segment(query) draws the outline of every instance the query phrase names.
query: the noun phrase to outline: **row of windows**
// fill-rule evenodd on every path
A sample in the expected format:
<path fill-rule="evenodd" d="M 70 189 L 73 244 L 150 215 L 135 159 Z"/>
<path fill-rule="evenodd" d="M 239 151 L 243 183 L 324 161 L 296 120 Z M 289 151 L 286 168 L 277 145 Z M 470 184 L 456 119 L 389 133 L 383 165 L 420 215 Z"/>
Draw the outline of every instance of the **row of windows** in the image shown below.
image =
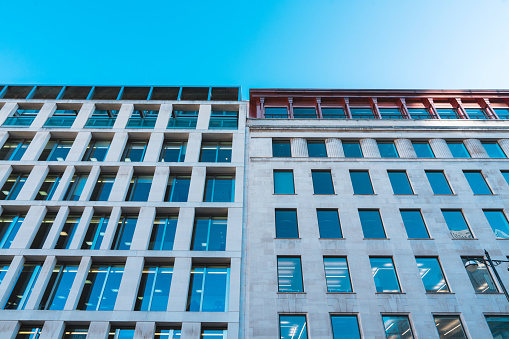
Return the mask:
<path fill-rule="evenodd" d="M 308 157 L 328 157 L 325 140 L 307 140 Z M 273 157 L 293 157 L 289 140 L 285 140 L 273 139 L 272 143 Z M 350 158 L 362 158 L 364 155 L 359 141 L 346 140 L 342 142 L 345 157 Z M 446 141 L 453 158 L 472 158 L 463 141 Z M 399 158 L 400 156 L 396 147 L 393 141 L 377 141 L 379 151 L 382 158 Z M 435 155 L 430 144 L 426 141 L 412 141 L 413 148 L 418 158 L 435 158 Z M 484 149 L 490 158 L 507 158 L 507 156 L 498 143 L 494 141 L 482 141 Z"/>

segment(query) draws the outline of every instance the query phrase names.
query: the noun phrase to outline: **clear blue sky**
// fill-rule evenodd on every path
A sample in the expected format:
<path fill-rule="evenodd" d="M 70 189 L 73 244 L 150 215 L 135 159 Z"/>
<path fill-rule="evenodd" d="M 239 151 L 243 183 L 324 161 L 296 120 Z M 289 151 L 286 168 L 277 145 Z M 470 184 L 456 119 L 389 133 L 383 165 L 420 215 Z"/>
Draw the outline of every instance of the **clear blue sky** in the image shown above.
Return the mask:
<path fill-rule="evenodd" d="M 106 84 L 141 85 L 242 85 L 245 98 L 249 87 L 322 88 L 498 88 L 509 89 L 509 0 L 262 0 L 252 1 L 190 0 L 102 1 L 0 0 L 1 23 L 0 44 L 0 84 Z"/>

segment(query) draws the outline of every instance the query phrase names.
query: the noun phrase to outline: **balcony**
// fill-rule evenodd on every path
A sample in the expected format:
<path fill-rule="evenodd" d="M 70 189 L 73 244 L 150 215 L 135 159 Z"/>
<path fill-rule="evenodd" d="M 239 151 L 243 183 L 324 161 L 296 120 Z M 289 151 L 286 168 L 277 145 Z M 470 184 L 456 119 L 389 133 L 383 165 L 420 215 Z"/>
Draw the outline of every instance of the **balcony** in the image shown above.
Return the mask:
<path fill-rule="evenodd" d="M 127 123 L 126 128 L 154 128 L 156 123 L 157 118 L 130 118 Z"/>
<path fill-rule="evenodd" d="M 98 117 L 90 117 L 85 125 L 85 127 L 92 128 L 106 128 L 111 127 L 114 125 L 116 118 Z"/>

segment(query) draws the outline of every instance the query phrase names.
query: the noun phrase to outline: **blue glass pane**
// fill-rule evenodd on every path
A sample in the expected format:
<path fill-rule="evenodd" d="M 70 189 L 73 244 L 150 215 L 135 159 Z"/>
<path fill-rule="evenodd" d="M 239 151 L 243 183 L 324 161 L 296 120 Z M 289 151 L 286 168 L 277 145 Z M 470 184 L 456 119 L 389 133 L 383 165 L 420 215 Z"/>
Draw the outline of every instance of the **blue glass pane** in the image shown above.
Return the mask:
<path fill-rule="evenodd" d="M 190 182 L 190 176 L 180 175 L 178 176 L 170 176 L 169 178 L 164 200 L 172 202 L 187 202 L 189 192 Z"/>
<path fill-rule="evenodd" d="M 386 238 L 380 214 L 378 210 L 359 210 L 359 215 L 364 236 L 364 238 L 373 239 Z"/>
<path fill-rule="evenodd" d="M 439 263 L 436 258 L 416 258 L 417 266 L 419 270 L 421 278 L 423 282 L 426 292 L 440 293 L 443 292 L 450 292 L 449 288 L 445 280 Z"/>
<path fill-rule="evenodd" d="M 33 287 L 38 277 L 41 267 L 40 265 L 29 264 L 25 264 L 21 270 L 13 287 L 10 294 L 8 299 L 3 309 L 12 309 L 23 310 L 30 295 Z"/>
<path fill-rule="evenodd" d="M 137 222 L 137 218 L 121 218 L 119 222 L 113 243 L 112 248 L 114 250 L 129 250 L 130 248 L 136 226 Z"/>
<path fill-rule="evenodd" d="M 357 318 L 356 316 L 331 316 L 333 339 L 361 339 Z"/>
<path fill-rule="evenodd" d="M 463 329 L 459 316 L 434 316 L 436 326 L 440 339 L 468 339 Z"/>
<path fill-rule="evenodd" d="M 509 338 L 509 316 L 485 316 L 488 325 L 492 334 L 493 338 L 500 339 Z"/>
<path fill-rule="evenodd" d="M 286 171 L 276 171 L 276 169 L 273 173 L 274 177 L 274 194 L 294 194 L 294 187 L 293 172 L 292 170 Z"/>
<path fill-rule="evenodd" d="M 329 171 L 312 171 L 312 178 L 313 182 L 314 194 L 334 194 L 334 188 L 332 180 L 331 172 Z"/>
<path fill-rule="evenodd" d="M 407 316 L 382 316 L 386 335 L 387 339 L 413 339 L 414 337 L 410 325 L 409 321 Z"/>
<path fill-rule="evenodd" d="M 46 122 L 44 126 L 45 127 L 71 127 L 74 122 L 76 118 L 74 115 L 74 117 L 70 117 L 54 116 L 55 117 L 50 117 Z"/>
<path fill-rule="evenodd" d="M 343 142 L 343 146 L 345 157 L 348 158 L 358 157 L 362 158 L 363 154 L 359 142 Z"/>
<path fill-rule="evenodd" d="M 447 195 L 453 194 L 451 189 L 446 178 L 445 177 L 444 173 L 440 171 L 426 171 L 426 175 L 427 177 L 434 194 L 438 194 Z"/>
<path fill-rule="evenodd" d="M 433 117 L 429 114 L 428 110 L 424 108 L 418 109 L 412 108 L 408 108 L 409 113 L 412 119 L 432 119 Z"/>
<path fill-rule="evenodd" d="M 441 119 L 457 119 L 460 117 L 458 117 L 456 109 L 438 109 L 436 110 Z"/>
<path fill-rule="evenodd" d="M 78 269 L 78 266 L 68 265 L 63 266 L 61 265 L 56 265 L 53 271 L 40 304 L 40 309 L 49 310 L 63 310 L 68 297 Z"/>
<path fill-rule="evenodd" d="M 354 194 L 374 194 L 370 178 L 369 173 L 368 171 L 350 171 L 350 175 L 353 188 Z"/>
<path fill-rule="evenodd" d="M 478 109 L 465 109 L 466 112 L 470 119 L 489 119 L 484 110 L 480 108 Z"/>
<path fill-rule="evenodd" d="M 149 250 L 173 250 L 174 241 L 178 217 L 169 217 L 167 218 L 157 218 L 155 219 L 152 233 L 149 245 Z"/>
<path fill-rule="evenodd" d="M 199 312 L 201 309 L 201 302 L 203 290 L 203 282 L 205 275 L 205 268 L 192 268 L 191 273 L 189 292 L 188 296 L 187 311 L 195 312 Z"/>
<path fill-rule="evenodd" d="M 88 151 L 84 158 L 85 161 L 104 161 L 104 160 L 109 149 L 110 143 L 109 141 L 96 141 L 91 143 L 88 148 Z"/>
<path fill-rule="evenodd" d="M 99 176 L 98 180 L 92 193 L 90 199 L 92 201 L 107 201 L 109 197 L 112 187 L 114 183 L 115 177 L 113 176 L 107 175 L 109 176 L 104 175 L 106 176 Z"/>
<path fill-rule="evenodd" d="M 483 176 L 481 171 L 464 171 L 464 174 L 474 194 L 479 195 L 491 195 L 492 193 L 491 189 L 488 186 Z"/>
<path fill-rule="evenodd" d="M 173 270 L 173 268 L 161 266 L 162 267 L 145 267 L 143 271 L 135 307 L 135 311 L 166 311 L 168 302 L 169 292 L 171 285 Z"/>
<path fill-rule="evenodd" d="M 147 144 L 146 142 L 130 142 L 127 146 L 124 154 L 122 158 L 122 161 L 129 162 L 139 162 L 143 161 Z"/>
<path fill-rule="evenodd" d="M 306 317 L 303 315 L 280 315 L 280 339 L 307 339 L 308 337 L 307 332 L 307 328 Z"/>
<path fill-rule="evenodd" d="M 295 210 L 276 210 L 275 212 L 276 234 L 276 238 L 298 238 L 297 211 Z"/>
<path fill-rule="evenodd" d="M 223 312 L 227 310 L 226 304 L 227 302 L 228 269 L 224 268 L 207 267 L 203 285 L 203 301 L 201 311 L 204 312 Z"/>
<path fill-rule="evenodd" d="M 237 129 L 238 121 L 238 111 L 212 111 L 209 124 L 209 129 Z"/>
<path fill-rule="evenodd" d="M 348 267 L 347 263 L 346 258 L 324 258 L 324 265 L 326 278 L 327 290 L 329 292 L 352 292 Z"/>
<path fill-rule="evenodd" d="M 392 142 L 378 142 L 378 147 L 382 158 L 397 158 L 400 156 L 399 155 L 396 148 L 394 143 Z"/>
<path fill-rule="evenodd" d="M 509 225 L 507 219 L 502 211 L 498 210 L 484 210 L 484 214 L 497 238 L 509 239 Z"/>
<path fill-rule="evenodd" d="M 404 118 L 401 112 L 398 108 L 379 108 L 379 111 L 382 119 L 404 119 Z"/>
<path fill-rule="evenodd" d="M 314 108 L 295 108 L 294 106 L 293 111 L 293 115 L 295 119 L 316 119 L 317 117 L 316 109 Z"/>
<path fill-rule="evenodd" d="M 407 175 L 405 171 L 388 171 L 388 174 L 394 194 L 403 195 L 413 194 L 413 191 L 410 185 Z"/>
<path fill-rule="evenodd" d="M 96 250 L 100 249 L 101 244 L 104 237 L 107 225 L 109 221 L 109 218 L 98 217 L 94 216 L 90 222 L 85 238 L 82 245 L 81 249 L 87 249 Z"/>
<path fill-rule="evenodd" d="M 435 156 L 430 146 L 427 142 L 412 142 L 416 154 L 418 158 L 435 158 Z"/>
<path fill-rule="evenodd" d="M 430 237 L 428 233 L 422 216 L 419 210 L 400 210 L 401 214 L 406 231 L 409 239 L 426 239 Z"/>
<path fill-rule="evenodd" d="M 291 152 L 290 141 L 282 141 L 272 140 L 273 157 L 291 157 Z"/>
<path fill-rule="evenodd" d="M 0 217 L 0 249 L 9 249 L 21 226 L 24 220 L 24 216 L 19 217 L 15 216 L 4 215 Z"/>
<path fill-rule="evenodd" d="M 160 160 L 166 162 L 182 162 L 184 161 L 187 148 L 187 142 L 168 142 L 164 145 Z"/>
<path fill-rule="evenodd" d="M 509 183 L 509 171 L 501 171 L 501 173 L 506 181 L 508 185 Z"/>
<path fill-rule="evenodd" d="M 8 117 L 5 121 L 3 125 L 4 126 L 30 126 L 31 124 L 35 118 L 36 117 Z"/>
<path fill-rule="evenodd" d="M 41 334 L 42 328 L 42 326 L 21 326 L 17 334 L 15 339 L 39 339 Z"/>
<path fill-rule="evenodd" d="M 233 202 L 234 198 L 234 191 L 235 181 L 232 176 L 209 176 L 206 178 L 204 200 L 206 202 Z"/>
<path fill-rule="evenodd" d="M 6 274 L 9 267 L 9 265 L 5 264 L 0 264 L 0 283 L 1 283 L 5 275 Z"/>
<path fill-rule="evenodd" d="M 309 141 L 309 139 L 307 143 L 308 149 L 308 153 L 309 157 L 327 157 L 327 153 L 325 143 L 324 141 Z"/>
<path fill-rule="evenodd" d="M 383 293 L 400 292 L 400 287 L 396 275 L 393 262 L 391 258 L 387 258 L 372 257 L 370 260 L 374 280 L 377 293 Z"/>
<path fill-rule="evenodd" d="M 507 158 L 506 154 L 504 153 L 498 143 L 494 142 L 482 142 L 483 145 L 490 158 Z"/>
<path fill-rule="evenodd" d="M 98 117 L 93 117 L 89 118 L 85 125 L 85 127 L 96 128 L 106 128 L 111 127 L 114 125 L 116 118 Z"/>
<path fill-rule="evenodd" d="M 129 201 L 147 201 L 148 199 L 152 183 L 152 177 L 145 176 L 143 177 L 139 177 L 135 179 L 135 184 L 130 184 L 134 187 L 133 188 L 131 192 L 128 192 Z"/>
<path fill-rule="evenodd" d="M 323 119 L 344 119 L 347 117 L 343 108 L 322 108 L 322 115 Z"/>
<path fill-rule="evenodd" d="M 54 249 L 68 249 L 72 241 L 80 221 L 80 215 L 69 215 L 61 231 L 57 242 Z"/>
<path fill-rule="evenodd" d="M 455 239 L 472 239 L 473 237 L 461 211 L 449 210 L 443 210 L 442 213 L 452 236 Z"/>
<path fill-rule="evenodd" d="M 317 210 L 317 216 L 320 235 L 320 238 L 342 238 L 342 234 L 341 229 L 338 212 L 337 210 Z"/>
<path fill-rule="evenodd" d="M 267 118 L 277 119 L 288 118 L 288 111 L 286 107 L 265 107 L 265 110 L 264 117 Z"/>
<path fill-rule="evenodd" d="M 126 127 L 127 128 L 154 128 L 157 118 L 155 117 L 137 118 L 139 117 L 131 117 L 128 121 Z"/>
<path fill-rule="evenodd" d="M 373 111 L 369 108 L 351 108 L 350 110 L 352 118 L 353 119 L 375 119 L 375 117 Z"/>
<path fill-rule="evenodd" d="M 227 223 L 227 218 L 196 218 L 193 237 L 192 250 L 199 251 L 224 251 L 226 243 Z"/>
<path fill-rule="evenodd" d="M 291 258 L 286 257 L 282 258 L 278 258 L 278 280 L 279 292 L 303 292 L 303 284 L 302 275 L 301 262 L 300 258 Z"/>
<path fill-rule="evenodd" d="M 509 119 L 509 109 L 494 109 L 494 110 L 497 115 L 499 119 Z"/>
<path fill-rule="evenodd" d="M 471 157 L 463 142 L 447 142 L 448 146 L 454 158 L 469 158 Z"/>

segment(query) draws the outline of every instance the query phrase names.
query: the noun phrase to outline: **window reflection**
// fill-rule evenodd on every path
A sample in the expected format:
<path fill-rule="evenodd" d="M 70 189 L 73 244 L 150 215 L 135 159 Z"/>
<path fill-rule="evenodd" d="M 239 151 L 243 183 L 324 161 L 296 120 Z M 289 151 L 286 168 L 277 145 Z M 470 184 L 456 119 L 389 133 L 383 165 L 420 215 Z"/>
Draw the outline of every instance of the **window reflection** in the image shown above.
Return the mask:
<path fill-rule="evenodd" d="M 374 280 L 376 287 L 376 291 L 379 293 L 388 293 L 401 292 L 398 280 L 396 274 L 392 258 L 376 257 L 371 257 L 370 260 Z"/>
<path fill-rule="evenodd" d="M 303 292 L 303 283 L 302 276 L 301 259 L 298 257 L 280 257 L 276 260 L 278 261 L 278 266 L 277 270 L 278 274 L 278 292 Z"/>
<path fill-rule="evenodd" d="M 306 316 L 304 315 L 280 315 L 280 326 L 279 324 L 280 332 L 280 339 L 307 339 L 308 337 L 307 333 L 307 329 Z"/>

